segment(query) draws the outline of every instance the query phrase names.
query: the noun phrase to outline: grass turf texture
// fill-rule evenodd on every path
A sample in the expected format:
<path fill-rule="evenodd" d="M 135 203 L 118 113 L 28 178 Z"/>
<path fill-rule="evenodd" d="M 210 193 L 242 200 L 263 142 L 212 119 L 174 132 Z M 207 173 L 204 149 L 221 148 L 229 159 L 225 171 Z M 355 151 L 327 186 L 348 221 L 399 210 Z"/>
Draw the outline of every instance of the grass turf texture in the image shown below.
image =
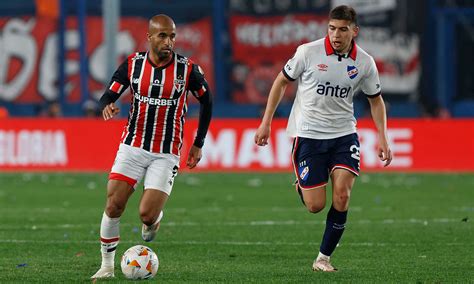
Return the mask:
<path fill-rule="evenodd" d="M 339 247 L 334 253 L 332 263 L 341 270 L 337 273 L 311 272 L 311 264 L 318 251 L 328 207 L 317 215 L 307 213 L 290 184 L 294 176 L 288 174 L 220 174 L 182 174 L 177 177 L 173 192 L 166 208 L 162 226 L 156 240 L 148 244 L 158 255 L 161 264 L 155 280 L 167 283 L 214 282 L 268 283 L 347 282 L 435 283 L 455 282 L 472 283 L 474 279 L 474 225 L 474 174 L 364 174 L 357 180 L 352 196 L 347 227 Z M 105 201 L 106 175 L 94 174 L 0 174 L 0 282 L 64 282 L 90 282 L 89 277 L 99 268 L 100 260 L 98 237 L 100 221 Z M 128 282 L 121 273 L 119 263 L 121 254 L 132 245 L 145 244 L 141 239 L 138 206 L 141 190 L 136 190 L 121 220 L 121 239 L 116 258 L 116 276 L 115 280 L 99 281 L 113 283 Z"/>

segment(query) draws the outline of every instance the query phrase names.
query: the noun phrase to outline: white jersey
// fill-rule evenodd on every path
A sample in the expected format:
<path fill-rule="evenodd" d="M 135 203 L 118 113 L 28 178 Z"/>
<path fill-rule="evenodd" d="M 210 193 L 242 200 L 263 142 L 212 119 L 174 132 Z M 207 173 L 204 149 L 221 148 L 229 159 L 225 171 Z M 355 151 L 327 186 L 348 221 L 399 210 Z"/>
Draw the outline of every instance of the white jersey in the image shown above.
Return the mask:
<path fill-rule="evenodd" d="M 350 52 L 345 56 L 337 55 L 329 42 L 329 37 L 301 45 L 297 49 L 296 53 L 287 63 L 281 72 L 291 81 L 298 79 L 298 86 L 295 100 L 290 115 L 286 132 L 292 137 L 296 136 L 317 139 L 332 139 L 356 132 L 356 120 L 353 113 L 353 95 L 360 89 L 368 96 L 378 96 L 381 91 L 378 73 L 375 62 L 371 56 L 354 43 Z"/>

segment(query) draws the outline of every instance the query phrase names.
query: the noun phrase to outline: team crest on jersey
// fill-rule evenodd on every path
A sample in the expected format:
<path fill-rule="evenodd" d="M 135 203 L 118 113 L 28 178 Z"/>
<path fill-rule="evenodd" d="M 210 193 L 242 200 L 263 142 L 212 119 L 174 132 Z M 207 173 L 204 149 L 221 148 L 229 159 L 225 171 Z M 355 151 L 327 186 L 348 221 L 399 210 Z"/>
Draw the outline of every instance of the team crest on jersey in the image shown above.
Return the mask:
<path fill-rule="evenodd" d="M 186 81 L 182 79 L 182 76 L 178 76 L 178 78 L 174 80 L 174 86 L 176 90 L 177 91 L 179 92 L 177 93 L 182 93 L 184 89 Z"/>
<path fill-rule="evenodd" d="M 299 175 L 300 179 L 304 181 L 306 180 L 308 176 L 309 168 L 308 166 L 304 167 L 300 167 L 299 171 L 300 171 Z"/>
<path fill-rule="evenodd" d="M 358 74 L 358 69 L 354 66 L 347 66 L 347 69 L 348 75 L 350 79 L 354 79 Z"/>

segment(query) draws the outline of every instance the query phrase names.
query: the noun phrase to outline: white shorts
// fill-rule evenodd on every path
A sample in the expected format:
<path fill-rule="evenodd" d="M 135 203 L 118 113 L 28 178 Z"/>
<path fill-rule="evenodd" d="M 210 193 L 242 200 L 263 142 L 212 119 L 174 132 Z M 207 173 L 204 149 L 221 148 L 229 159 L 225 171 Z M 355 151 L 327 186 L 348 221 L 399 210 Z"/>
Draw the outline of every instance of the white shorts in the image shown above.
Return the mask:
<path fill-rule="evenodd" d="M 108 179 L 125 181 L 135 189 L 137 184 L 139 183 L 144 175 L 144 189 L 154 189 L 162 191 L 170 195 L 175 177 L 177 175 L 179 166 L 179 156 L 172 154 L 152 153 L 140 148 L 134 147 L 124 144 L 120 144 L 116 157 Z"/>

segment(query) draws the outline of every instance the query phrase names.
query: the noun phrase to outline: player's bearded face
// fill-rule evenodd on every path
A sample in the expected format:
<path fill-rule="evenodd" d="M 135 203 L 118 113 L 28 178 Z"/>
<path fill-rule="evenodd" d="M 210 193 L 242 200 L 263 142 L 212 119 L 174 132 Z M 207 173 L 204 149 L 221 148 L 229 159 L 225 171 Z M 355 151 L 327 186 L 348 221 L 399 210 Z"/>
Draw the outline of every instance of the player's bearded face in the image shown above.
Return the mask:
<path fill-rule="evenodd" d="M 161 59 L 165 59 L 169 57 L 172 53 L 174 47 L 176 34 L 175 29 L 164 29 L 159 31 L 149 36 L 149 40 L 151 48 L 156 55 Z"/>
<path fill-rule="evenodd" d="M 339 53 L 344 53 L 348 52 L 351 46 L 352 39 L 357 36 L 358 32 L 358 27 L 346 20 L 342 20 L 330 19 L 328 26 L 328 33 L 331 44 L 335 51 Z"/>

